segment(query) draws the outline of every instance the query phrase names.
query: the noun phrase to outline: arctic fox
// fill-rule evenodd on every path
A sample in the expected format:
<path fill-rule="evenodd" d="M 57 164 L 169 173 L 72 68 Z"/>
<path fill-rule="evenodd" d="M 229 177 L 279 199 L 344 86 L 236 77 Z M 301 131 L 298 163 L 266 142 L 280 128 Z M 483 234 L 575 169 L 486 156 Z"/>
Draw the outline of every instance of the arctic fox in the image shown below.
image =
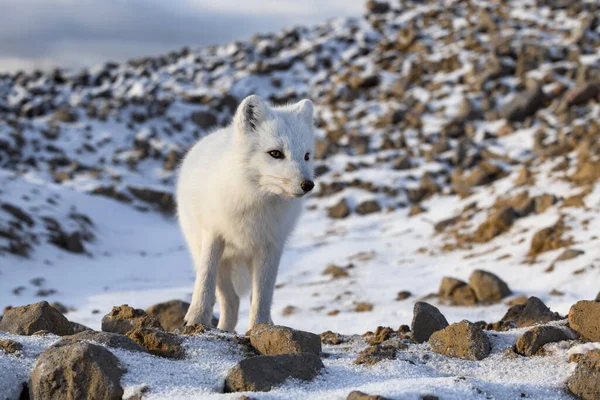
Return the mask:
<path fill-rule="evenodd" d="M 278 269 L 285 241 L 293 229 L 302 209 L 301 198 L 313 189 L 313 158 L 314 150 L 313 127 L 313 105 L 307 98 L 295 104 L 272 108 L 256 95 L 252 95 L 241 101 L 231 125 L 208 135 L 194 145 L 182 162 L 176 190 L 178 220 L 195 264 L 196 278 L 191 304 L 185 318 L 187 324 L 210 324 L 216 294 L 220 307 L 219 329 L 232 332 L 237 324 L 240 297 L 251 283 L 251 304 L 249 320 L 249 329 L 258 324 L 271 323 L 271 306 Z"/>

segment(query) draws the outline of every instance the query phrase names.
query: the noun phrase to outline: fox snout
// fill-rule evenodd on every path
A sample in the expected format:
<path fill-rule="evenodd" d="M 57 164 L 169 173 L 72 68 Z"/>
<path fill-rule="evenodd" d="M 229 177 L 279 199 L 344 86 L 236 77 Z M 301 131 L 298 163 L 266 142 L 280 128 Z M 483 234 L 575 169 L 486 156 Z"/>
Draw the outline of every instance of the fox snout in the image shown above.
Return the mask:
<path fill-rule="evenodd" d="M 308 193 L 310 191 L 314 188 L 314 182 L 310 180 L 305 180 L 301 182 L 300 186 L 304 193 Z"/>

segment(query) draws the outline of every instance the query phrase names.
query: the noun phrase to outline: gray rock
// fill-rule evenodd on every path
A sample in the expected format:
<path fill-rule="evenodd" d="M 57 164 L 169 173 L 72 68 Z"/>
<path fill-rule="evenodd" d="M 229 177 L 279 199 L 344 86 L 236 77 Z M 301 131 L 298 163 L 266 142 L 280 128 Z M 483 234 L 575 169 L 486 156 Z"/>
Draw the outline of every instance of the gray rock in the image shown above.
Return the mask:
<path fill-rule="evenodd" d="M 58 346 L 51 346 L 42 353 L 32 369 L 29 384 L 30 399 L 121 399 L 123 395 L 123 390 L 120 384 L 120 379 L 124 371 L 120 368 L 118 359 L 108 350 L 102 346 L 86 342 L 79 342 Z"/>
<path fill-rule="evenodd" d="M 436 307 L 424 302 L 417 302 L 414 306 L 413 319 L 411 328 L 413 340 L 419 343 L 427 342 L 433 333 L 448 327 L 448 322 L 446 319 Z"/>
<path fill-rule="evenodd" d="M 448 356 L 460 358 L 474 361 L 481 360 L 489 355 L 491 348 L 490 342 L 486 334 L 477 326 L 464 319 L 462 322 L 453 324 L 442 330 L 433 333 L 429 339 L 429 344 L 434 352 Z"/>
<path fill-rule="evenodd" d="M 536 86 L 538 87 L 519 93 L 508 103 L 501 109 L 502 116 L 508 120 L 513 121 L 523 121 L 528 117 L 533 115 L 539 109 L 543 107 L 546 97 L 540 86 Z"/>
<path fill-rule="evenodd" d="M 294 354 L 287 354 L 272 356 L 260 356 L 248 358 L 241 361 L 228 372 L 225 382 L 225 391 L 230 392 L 253 391 L 269 391 L 273 386 L 277 386 L 281 384 L 286 380 L 290 378 L 305 380 L 312 380 L 319 374 L 320 370 L 324 367 L 319 357 L 312 353 L 298 353 Z"/>
<path fill-rule="evenodd" d="M 275 325 L 261 324 L 249 331 L 250 342 L 255 349 L 264 355 L 275 355 L 295 353 L 312 353 L 318 356 L 321 352 L 321 341 L 318 335 L 308 332 L 293 329 L 288 327 Z"/>
<path fill-rule="evenodd" d="M 17 335 L 31 335 L 39 331 L 48 331 L 60 336 L 73 334 L 73 330 L 70 323 L 61 313 L 51 306 L 45 301 L 20 307 L 14 307 L 5 311 L 3 318 L 0 321 L 0 330 Z"/>

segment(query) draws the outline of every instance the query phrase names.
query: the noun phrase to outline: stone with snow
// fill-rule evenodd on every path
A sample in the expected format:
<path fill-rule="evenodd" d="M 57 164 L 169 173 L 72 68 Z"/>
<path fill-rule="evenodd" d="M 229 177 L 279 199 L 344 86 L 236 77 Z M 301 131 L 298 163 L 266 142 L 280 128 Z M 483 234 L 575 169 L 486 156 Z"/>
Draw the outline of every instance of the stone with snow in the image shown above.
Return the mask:
<path fill-rule="evenodd" d="M 240 362 L 228 371 L 225 383 L 225 392 L 258 391 L 269 391 L 275 386 L 279 386 L 290 378 L 309 381 L 315 378 L 324 366 L 322 362 L 318 356 L 312 353 L 297 353 L 293 354 L 284 354 L 272 356 L 258 356 L 245 359 Z"/>
<path fill-rule="evenodd" d="M 185 354 L 184 350 L 182 347 L 182 339 L 177 335 L 157 329 L 141 327 L 138 327 L 126 333 L 127 337 L 131 339 L 141 346 L 148 350 L 151 354 L 163 357 L 177 359 L 184 358 Z"/>
<path fill-rule="evenodd" d="M 312 353 L 318 356 L 321 352 L 321 339 L 318 335 L 308 332 L 297 330 L 284 326 L 265 324 L 254 326 L 248 333 L 252 346 L 263 355 L 275 355 L 295 353 Z"/>
<path fill-rule="evenodd" d="M 600 400 L 600 349 L 596 349 L 588 352 L 579 358 L 576 369 L 571 377 L 567 380 L 567 386 L 570 392 L 580 399 L 587 400 Z"/>
<path fill-rule="evenodd" d="M 32 369 L 29 384 L 29 396 L 34 399 L 121 399 L 123 395 L 123 389 L 120 383 L 120 379 L 124 372 L 119 365 L 119 360 L 107 349 L 99 345 L 86 342 L 79 342 L 65 345 L 51 346 L 42 353 Z"/>
<path fill-rule="evenodd" d="M 515 348 L 516 352 L 524 356 L 533 356 L 539 354 L 545 344 L 550 343 L 573 339 L 575 339 L 577 335 L 568 332 L 566 329 L 554 326 L 538 326 L 529 330 L 519 337 L 516 343 Z"/>

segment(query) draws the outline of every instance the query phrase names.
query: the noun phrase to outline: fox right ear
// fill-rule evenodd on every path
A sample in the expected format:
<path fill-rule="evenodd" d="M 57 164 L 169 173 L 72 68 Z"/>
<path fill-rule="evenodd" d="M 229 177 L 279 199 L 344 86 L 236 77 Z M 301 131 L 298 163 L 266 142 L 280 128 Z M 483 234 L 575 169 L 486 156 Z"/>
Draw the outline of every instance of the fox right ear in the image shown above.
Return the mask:
<path fill-rule="evenodd" d="M 238 132 L 247 133 L 256 131 L 258 126 L 269 118 L 270 114 L 270 109 L 266 103 L 256 95 L 250 95 L 244 99 L 238 107 L 234 119 L 234 124 Z"/>

